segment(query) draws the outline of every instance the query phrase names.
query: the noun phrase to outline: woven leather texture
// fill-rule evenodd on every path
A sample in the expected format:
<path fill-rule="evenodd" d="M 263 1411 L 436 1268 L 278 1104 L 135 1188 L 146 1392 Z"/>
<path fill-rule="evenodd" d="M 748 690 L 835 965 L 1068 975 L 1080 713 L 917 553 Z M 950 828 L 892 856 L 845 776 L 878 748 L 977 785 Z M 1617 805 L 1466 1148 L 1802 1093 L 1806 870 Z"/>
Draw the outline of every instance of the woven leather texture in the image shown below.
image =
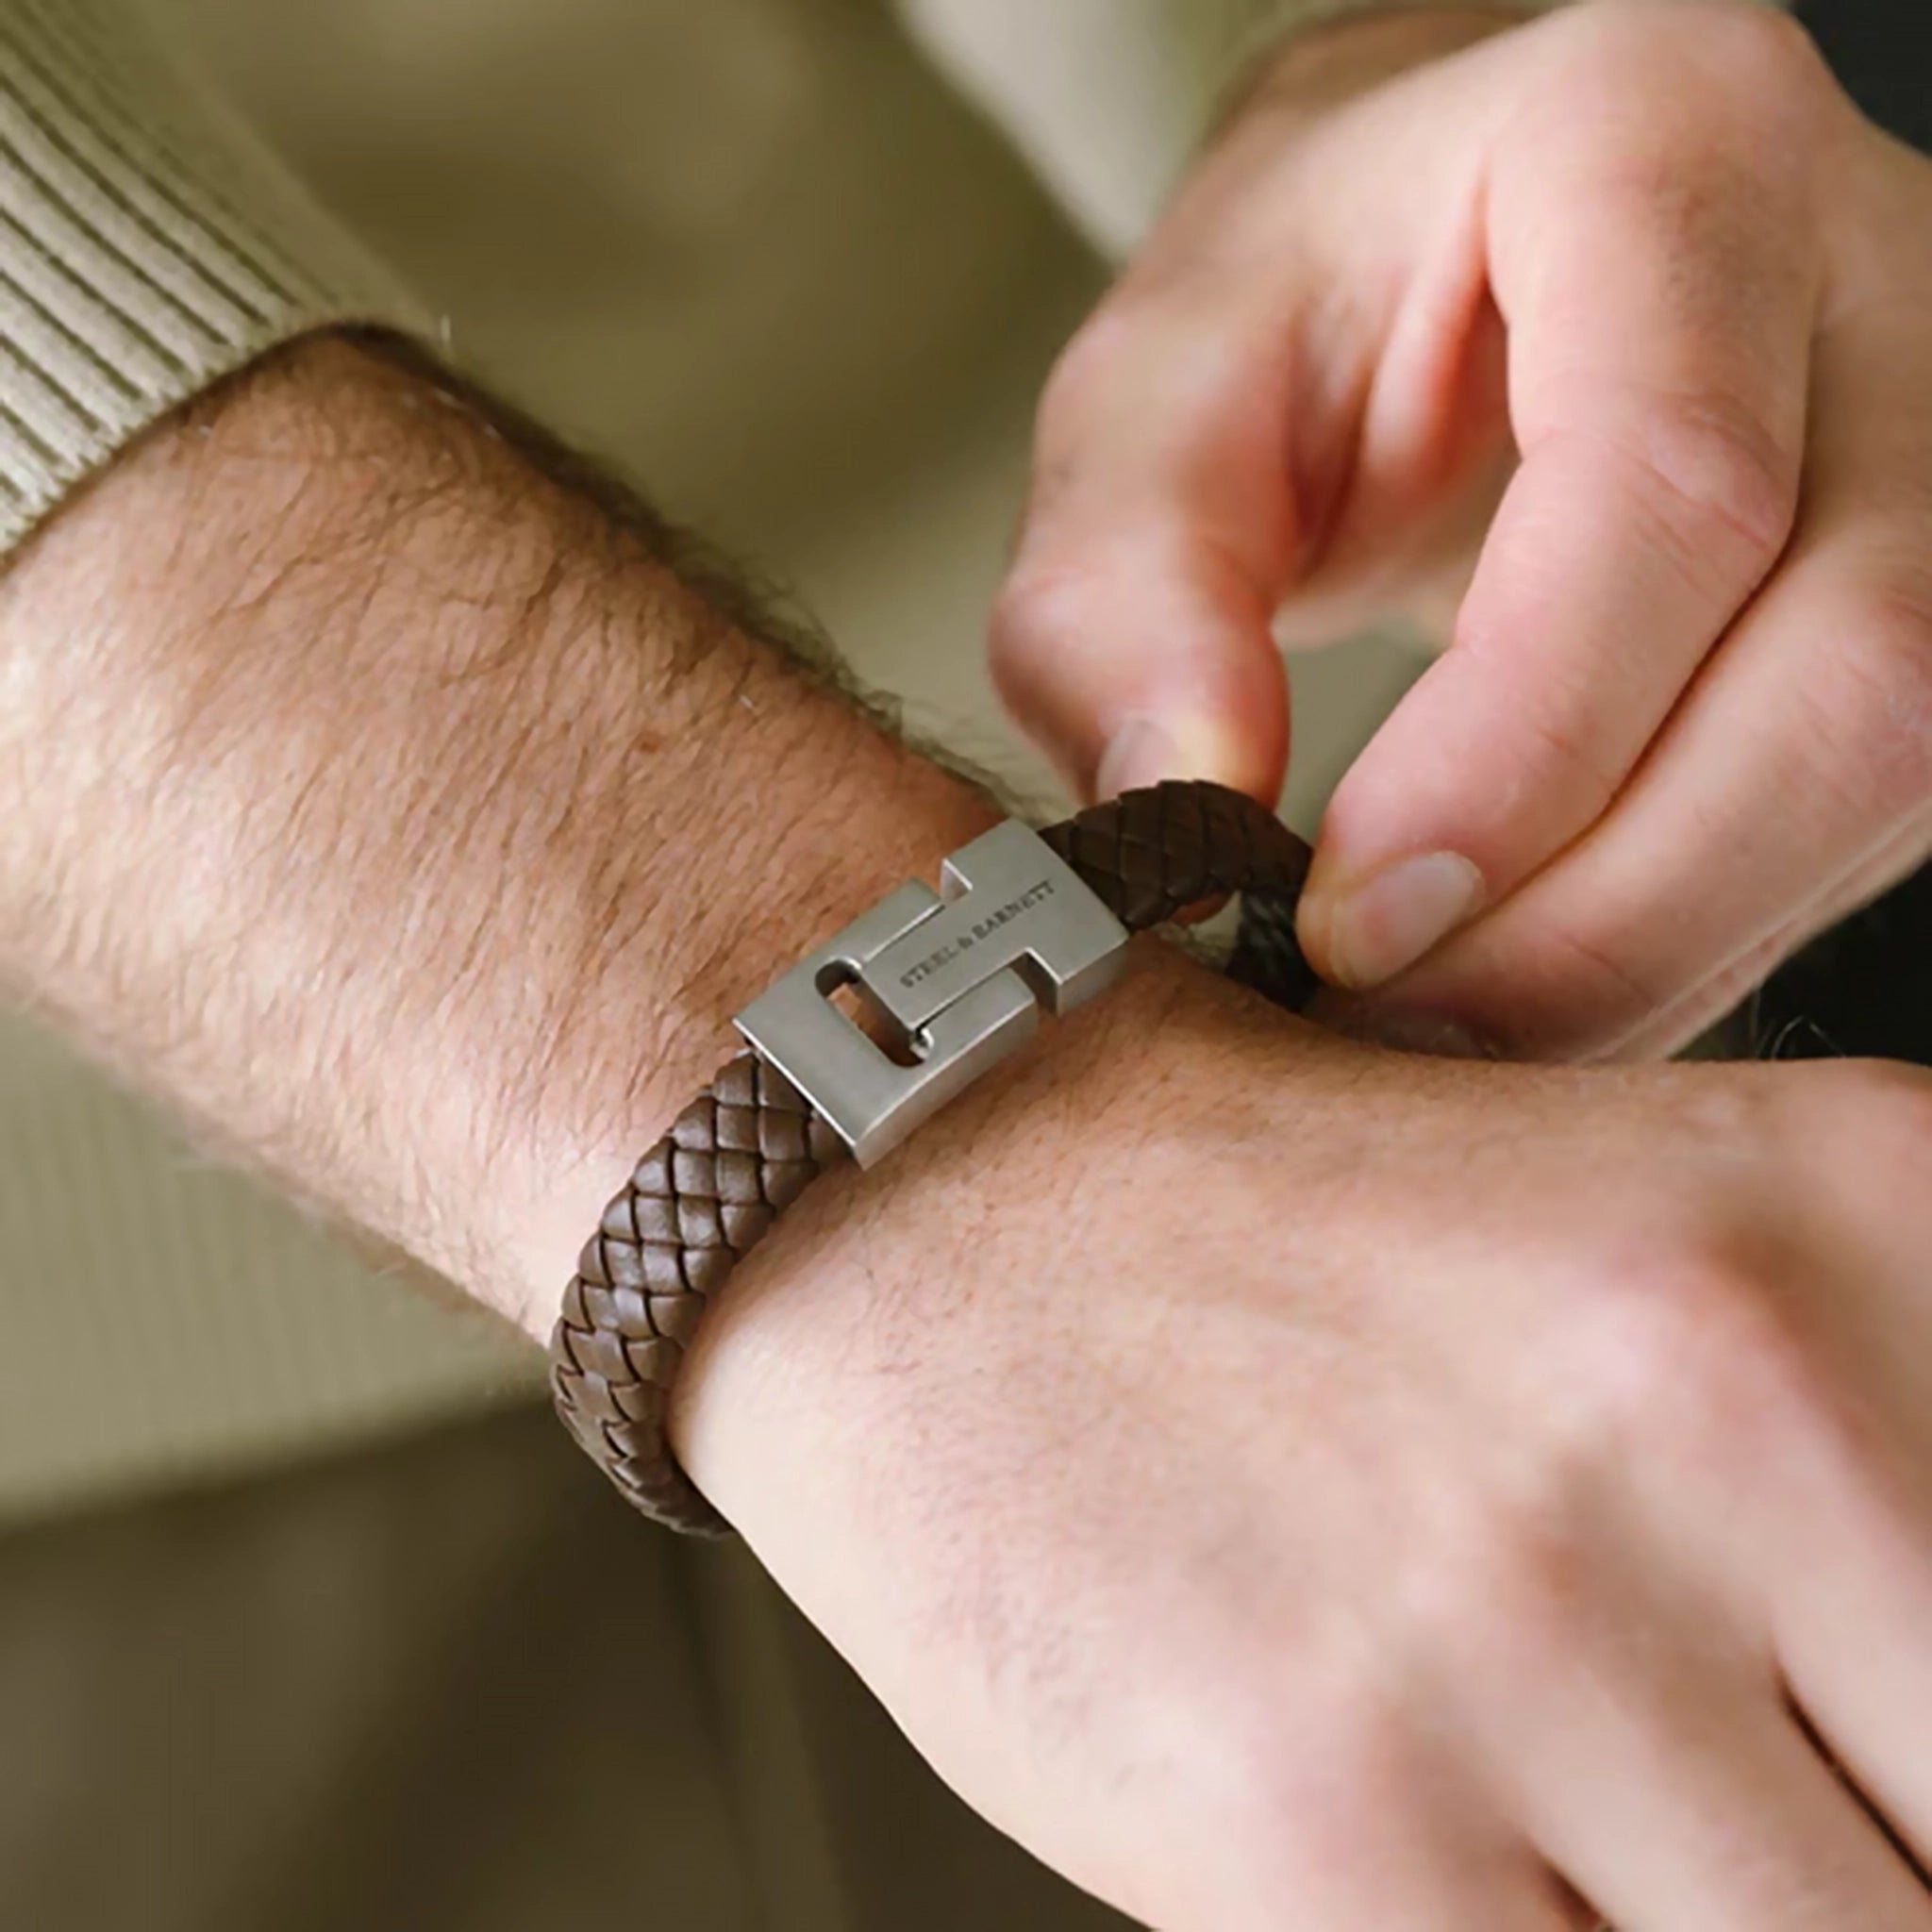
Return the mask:
<path fill-rule="evenodd" d="M 838 1136 L 785 1077 L 748 1052 L 732 1059 L 639 1163 L 582 1253 L 552 1340 L 553 1389 L 558 1412 L 575 1438 L 632 1504 L 656 1521 L 687 1533 L 723 1535 L 729 1527 L 676 1462 L 665 1428 L 672 1388 L 710 1298 L 787 1207 L 826 1168 L 847 1158 Z M 1254 801 L 1205 782 L 1174 782 L 1132 792 L 1042 831 L 1041 837 L 1131 930 L 1160 924 L 1185 909 L 1236 892 L 1243 895 L 1241 926 L 1229 972 L 1282 1005 L 1299 1008 L 1316 984 L 1293 939 L 1293 912 L 1311 858 L 1306 843 Z"/>
<path fill-rule="evenodd" d="M 1300 1010 L 1318 985 L 1295 938 L 1294 915 L 1312 858 L 1309 847 L 1274 816 L 1243 795 L 1206 782 L 1172 782 L 1129 792 L 1042 831 L 1041 836 L 1126 926 L 1137 931 L 1169 921 L 1191 907 L 1237 893 L 1242 896 L 1240 934 L 1226 968 L 1231 976 L 1290 1009 Z"/>

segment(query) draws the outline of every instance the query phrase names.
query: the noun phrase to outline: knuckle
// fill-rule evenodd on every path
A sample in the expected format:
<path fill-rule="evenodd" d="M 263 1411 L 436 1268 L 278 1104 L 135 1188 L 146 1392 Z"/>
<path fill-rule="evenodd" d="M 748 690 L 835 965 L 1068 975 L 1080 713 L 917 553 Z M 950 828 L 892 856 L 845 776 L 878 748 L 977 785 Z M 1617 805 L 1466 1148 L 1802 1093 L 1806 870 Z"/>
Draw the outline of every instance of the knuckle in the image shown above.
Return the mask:
<path fill-rule="evenodd" d="M 1272 436 L 1277 411 L 1267 406 L 1259 377 L 1281 359 L 1281 306 L 1266 296 L 1263 285 L 1197 270 L 1155 271 L 1142 266 L 1116 286 L 1061 351 L 1046 379 L 1035 423 L 1036 475 L 1046 490 L 1071 474 L 1081 455 L 1134 426 L 1157 423 L 1223 428 L 1233 436 L 1263 425 Z"/>
<path fill-rule="evenodd" d="M 1628 1457 L 1649 1444 L 1681 1466 L 1722 1476 L 1745 1474 L 1794 1430 L 1811 1435 L 1835 1413 L 1836 1392 L 1829 1364 L 1774 1289 L 1761 1259 L 1763 1236 L 1745 1239 L 1707 1228 L 1674 1239 L 1650 1259 L 1600 1270 L 1579 1300 L 1583 1310 L 1563 1385 L 1574 1429 L 1594 1454 Z"/>
<path fill-rule="evenodd" d="M 1714 81 L 1717 94 L 1753 115 L 1787 104 L 1807 105 L 1833 91 L 1830 71 L 1810 34 L 1785 10 L 1748 0 L 1633 0 L 1628 5 L 1597 9 L 1591 50 L 1598 56 L 1598 85 L 1603 58 L 1620 59 L 1650 75 L 1668 74 L 1677 92 L 1687 70 Z M 1712 89 L 1705 87 L 1701 103 L 1707 114 Z"/>
<path fill-rule="evenodd" d="M 1627 453 L 1639 466 L 1668 526 L 1674 531 L 1686 564 L 1693 569 L 1716 563 L 1728 570 L 1739 558 L 1758 565 L 1781 553 L 1790 535 L 1799 507 L 1801 466 L 1796 452 L 1785 446 L 1753 411 L 1717 396 L 1656 397 L 1642 409 Z"/>
<path fill-rule="evenodd" d="M 1398 1580 L 1406 1627 L 1434 1665 L 1481 1686 L 1505 1678 L 1537 1678 L 1559 1669 L 1573 1656 L 1585 1624 L 1590 1587 L 1589 1564 L 1574 1526 L 1582 1471 L 1560 1456 L 1549 1459 L 1510 1496 L 1482 1495 L 1441 1507 L 1436 1524 Z"/>
<path fill-rule="evenodd" d="M 1813 181 L 1839 146 L 1848 103 L 1813 40 L 1787 10 L 1752 0 L 1624 0 L 1624 4 L 1574 8 L 1552 46 L 1565 51 L 1537 106 L 1524 111 L 1516 129 L 1536 153 L 1567 155 L 1596 189 L 1697 246 L 1687 249 L 1679 276 L 1707 299 L 1738 278 L 1737 235 L 1754 236 L 1789 258 L 1801 252 L 1812 223 Z M 1694 274 L 1699 253 L 1725 272 Z M 1633 98 L 1646 104 L 1641 117 L 1626 109 Z"/>
<path fill-rule="evenodd" d="M 1831 760 L 1839 769 L 1858 774 L 1859 791 L 1880 808 L 1908 809 L 1932 797 L 1932 572 L 1916 567 L 1894 573 L 1882 586 L 1854 593 L 1831 664 L 1834 675 L 1810 684 L 1822 742 L 1838 755 Z"/>
<path fill-rule="evenodd" d="M 1757 4 L 1757 0 L 1705 0 L 1700 25 L 1708 56 L 1731 80 L 1736 98 L 1758 108 L 1764 105 L 1807 108 L 1831 95 L 1834 89 L 1830 71 L 1812 37 L 1793 16 L 1780 8 Z"/>
<path fill-rule="evenodd" d="M 989 629 L 989 658 L 995 684 L 1009 703 L 1024 695 L 1043 667 L 1062 656 L 1068 645 L 1082 634 L 1096 588 L 1089 573 L 1072 562 L 1040 560 L 1019 563 L 995 600 Z"/>
<path fill-rule="evenodd" d="M 1127 329 L 1118 293 L 1102 304 L 1062 347 L 1046 378 L 1039 405 L 1036 441 L 1042 460 L 1057 452 L 1070 434 L 1091 418 L 1096 407 L 1113 394 L 1122 374 L 1122 346 Z"/>
<path fill-rule="evenodd" d="M 1583 707 L 1567 693 L 1554 700 L 1525 692 L 1519 699 L 1515 718 L 1531 794 L 1547 802 L 1554 817 L 1567 825 L 1593 824 L 1621 789 L 1624 774 Z"/>
<path fill-rule="evenodd" d="M 1241 1758 L 1244 1779 L 1265 1814 L 1276 1818 L 1303 1816 L 1339 1788 L 1357 1797 L 1384 1793 L 1394 1752 L 1395 1724 L 1386 1692 L 1362 1681 L 1363 1673 L 1344 1667 L 1332 1670 L 1324 1683 L 1306 1682 L 1273 1707 L 1267 1724 L 1246 1729 Z"/>
<path fill-rule="evenodd" d="M 1274 1895 L 1345 1892 L 1359 1883 L 1364 1863 L 1375 1857 L 1391 1820 L 1408 1821 L 1427 1799 L 1427 1781 L 1418 1774 L 1414 1739 L 1396 1707 L 1386 1669 L 1369 1685 L 1366 1671 L 1331 1659 L 1327 1681 L 1316 1685 L 1307 1672 L 1300 1689 L 1278 1700 L 1246 1697 L 1248 1720 L 1217 1733 L 1233 1747 L 1224 1756 L 1217 1812 L 1259 1863 L 1256 1874 Z"/>

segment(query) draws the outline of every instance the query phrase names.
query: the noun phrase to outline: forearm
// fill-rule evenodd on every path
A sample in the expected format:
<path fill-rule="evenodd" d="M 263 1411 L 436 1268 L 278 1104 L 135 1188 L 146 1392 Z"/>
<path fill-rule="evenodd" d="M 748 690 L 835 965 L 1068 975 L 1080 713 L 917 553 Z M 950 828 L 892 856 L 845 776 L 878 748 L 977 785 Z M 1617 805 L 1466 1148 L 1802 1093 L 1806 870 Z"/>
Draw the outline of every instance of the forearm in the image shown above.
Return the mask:
<path fill-rule="evenodd" d="M 728 1015 L 791 958 L 986 822 L 974 793 L 905 751 L 679 578 L 661 534 L 555 480 L 470 410 L 369 350 L 316 340 L 214 395 L 131 453 L 19 558 L 0 591 L 0 967 L 17 991 L 286 1186 L 418 1256 L 541 1334 L 572 1256 L 623 1169 L 731 1047 Z"/>

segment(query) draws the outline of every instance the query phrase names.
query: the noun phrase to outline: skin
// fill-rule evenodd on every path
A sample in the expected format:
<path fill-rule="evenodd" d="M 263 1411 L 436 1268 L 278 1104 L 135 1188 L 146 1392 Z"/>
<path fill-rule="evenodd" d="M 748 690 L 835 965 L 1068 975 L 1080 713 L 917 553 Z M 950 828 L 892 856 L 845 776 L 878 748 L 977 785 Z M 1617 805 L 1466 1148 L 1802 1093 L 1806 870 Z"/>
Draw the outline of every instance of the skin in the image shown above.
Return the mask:
<path fill-rule="evenodd" d="M 1924 860 L 1932 847 L 1932 595 L 1923 539 L 1931 458 L 1932 165 L 1862 121 L 1791 21 L 1734 0 L 1592 0 L 1525 25 L 1505 8 L 1402 11 L 1317 32 L 1266 68 L 1121 282 L 1069 349 L 1042 405 L 1034 501 L 993 635 L 996 674 L 1014 714 L 1090 791 L 1178 774 L 1218 776 L 1273 799 L 1288 749 L 1287 692 L 1275 642 L 1321 644 L 1389 618 L 1415 620 L 1448 646 L 1348 773 L 1327 811 L 1301 929 L 1312 958 L 1344 991 L 1333 1013 L 1401 1041 L 1557 1058 L 1655 1056 L 1682 1046 L 1796 947 Z"/>
<path fill-rule="evenodd" d="M 1608 1914 L 1627 1932 L 1925 1932 L 1932 1898 L 1827 1758 L 1919 1856 L 1932 1855 L 1932 1081 L 1882 1067 L 1548 1069 L 1400 1058 L 1291 1023 L 1151 939 L 1124 987 L 1044 1035 L 873 1173 L 829 1175 L 735 1275 L 681 1380 L 674 1434 L 692 1474 L 970 1802 L 1071 1877 L 1162 1932 L 1552 1932 Z M 654 521 L 386 352 L 324 340 L 282 355 L 148 438 L 41 532 L 0 580 L 0 969 L 8 985 L 221 1142 L 540 1337 L 579 1242 L 640 1150 L 733 1045 L 725 1016 L 828 930 L 988 823 L 987 804 L 804 676 L 752 610 L 687 563 Z"/>

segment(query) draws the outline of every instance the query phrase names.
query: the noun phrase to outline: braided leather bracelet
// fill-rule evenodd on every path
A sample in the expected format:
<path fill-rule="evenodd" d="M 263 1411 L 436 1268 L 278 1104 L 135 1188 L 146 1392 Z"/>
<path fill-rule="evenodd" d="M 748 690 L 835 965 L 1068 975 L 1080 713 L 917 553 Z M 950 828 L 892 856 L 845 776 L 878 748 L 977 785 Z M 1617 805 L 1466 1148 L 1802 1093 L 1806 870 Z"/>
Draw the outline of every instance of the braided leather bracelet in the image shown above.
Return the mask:
<path fill-rule="evenodd" d="M 849 1157 L 870 1166 L 954 1094 L 1032 1034 L 1042 1006 L 1063 1012 L 1110 983 L 1124 967 L 1125 938 L 1205 900 L 1241 892 L 1243 917 L 1228 973 L 1288 1008 L 1302 1006 L 1315 984 L 1293 939 L 1293 910 L 1307 872 L 1308 847 L 1272 814 L 1241 795 L 1204 782 L 1175 782 L 1131 792 L 1039 833 L 1009 821 L 946 860 L 941 895 L 917 884 L 903 888 L 779 981 L 737 1021 L 753 1048 L 732 1059 L 641 1161 L 583 1252 L 552 1339 L 553 1388 L 559 1415 L 583 1448 L 638 1509 L 679 1531 L 719 1535 L 729 1527 L 677 1464 L 665 1433 L 670 1390 L 710 1297 L 777 1217 L 826 1168 Z M 892 1060 L 830 1003 L 828 993 L 857 982 L 904 1031 L 919 1056 L 910 1067 Z"/>

